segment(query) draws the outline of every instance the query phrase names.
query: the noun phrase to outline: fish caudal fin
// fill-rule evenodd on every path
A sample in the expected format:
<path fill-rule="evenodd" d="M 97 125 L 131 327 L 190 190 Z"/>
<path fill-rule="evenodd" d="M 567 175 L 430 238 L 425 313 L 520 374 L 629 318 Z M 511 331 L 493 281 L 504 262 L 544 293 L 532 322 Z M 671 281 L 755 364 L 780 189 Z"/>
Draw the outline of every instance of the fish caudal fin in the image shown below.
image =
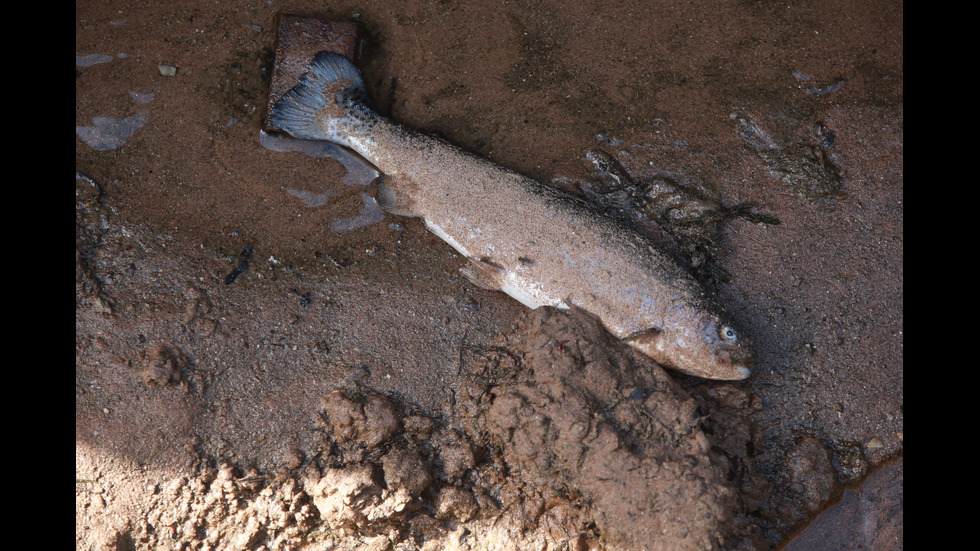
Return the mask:
<path fill-rule="evenodd" d="M 347 146 L 349 135 L 345 127 L 345 120 L 349 118 L 348 112 L 351 107 L 362 106 L 366 95 L 363 81 L 358 70 L 350 60 L 343 56 L 332 52 L 319 52 L 298 84 L 277 101 L 269 115 L 270 124 L 299 139 L 326 140 Z"/>

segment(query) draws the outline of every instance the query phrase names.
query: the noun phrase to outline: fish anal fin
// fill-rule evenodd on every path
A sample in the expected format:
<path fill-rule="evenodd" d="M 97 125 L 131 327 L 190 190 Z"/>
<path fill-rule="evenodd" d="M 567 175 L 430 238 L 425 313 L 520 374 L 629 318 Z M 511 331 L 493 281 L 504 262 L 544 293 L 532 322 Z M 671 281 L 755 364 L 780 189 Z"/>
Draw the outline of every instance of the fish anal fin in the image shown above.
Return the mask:
<path fill-rule="evenodd" d="M 383 174 L 379 179 L 379 184 L 377 198 L 379 205 L 387 212 L 401 216 L 418 217 L 422 215 L 411 196 L 410 183 L 396 175 Z"/>
<path fill-rule="evenodd" d="M 475 285 L 483 289 L 499 291 L 503 288 L 505 269 L 500 265 L 495 263 L 488 259 L 476 259 L 470 258 L 471 262 L 466 266 L 460 269 L 461 274 Z"/>

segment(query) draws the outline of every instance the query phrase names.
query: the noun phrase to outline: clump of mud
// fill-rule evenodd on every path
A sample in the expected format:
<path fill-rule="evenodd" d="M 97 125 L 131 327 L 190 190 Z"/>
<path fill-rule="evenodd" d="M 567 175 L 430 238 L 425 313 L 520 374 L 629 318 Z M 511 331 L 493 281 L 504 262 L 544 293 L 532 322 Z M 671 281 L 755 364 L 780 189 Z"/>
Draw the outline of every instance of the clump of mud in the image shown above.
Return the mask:
<path fill-rule="evenodd" d="M 468 431 L 500 458 L 520 492 L 504 504 L 505 508 L 520 503 L 525 511 L 545 511 L 560 504 L 574 509 L 580 519 L 589 521 L 577 532 L 607 549 L 730 549 L 740 547 L 739 505 L 728 483 L 728 465 L 715 452 L 701 428 L 697 403 L 655 364 L 616 344 L 587 313 L 542 309 L 530 315 L 495 349 L 482 350 L 460 389 L 457 407 Z"/>
<path fill-rule="evenodd" d="M 697 402 L 654 363 L 615 343 L 592 316 L 580 311 L 564 312 L 546 308 L 528 313 L 492 346 L 463 348 L 461 382 L 455 394 L 450 422 L 421 414 L 399 400 L 361 388 L 336 390 L 323 399 L 321 417 L 326 446 L 317 459 L 307 464 L 301 480 L 331 534 L 341 538 L 371 536 L 396 544 L 436 542 L 443 546 L 508 542 L 502 548 L 577 549 L 719 549 L 752 548 L 739 502 L 730 484 L 728 460 L 714 450 L 702 428 Z"/>
<path fill-rule="evenodd" d="M 397 400 L 361 388 L 336 390 L 323 399 L 321 417 L 326 446 L 315 460 L 307 463 L 300 478 L 331 534 L 340 538 L 356 536 L 384 537 L 390 543 L 407 542 L 424 548 L 423 541 L 444 541 L 453 532 L 445 522 L 458 523 L 492 517 L 499 512 L 498 504 L 472 475 L 482 453 L 465 435 L 409 408 Z"/>
<path fill-rule="evenodd" d="M 150 347 L 145 354 L 146 364 L 143 371 L 144 381 L 149 385 L 155 384 L 163 386 L 168 384 L 181 382 L 181 373 L 188 364 L 188 360 L 179 349 L 162 343 L 158 343 Z"/>

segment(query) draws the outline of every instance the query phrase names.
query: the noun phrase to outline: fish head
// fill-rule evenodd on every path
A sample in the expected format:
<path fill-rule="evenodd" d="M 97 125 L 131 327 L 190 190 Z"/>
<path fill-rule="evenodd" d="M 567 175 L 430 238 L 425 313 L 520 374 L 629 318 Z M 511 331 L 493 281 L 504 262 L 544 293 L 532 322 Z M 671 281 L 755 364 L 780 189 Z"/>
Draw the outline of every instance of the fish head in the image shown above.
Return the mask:
<path fill-rule="evenodd" d="M 751 339 L 732 322 L 726 314 L 721 314 L 709 309 L 686 308 L 674 313 L 658 327 L 637 332 L 626 339 L 627 343 L 666 367 L 699 377 L 720 380 L 739 380 L 747 378 L 751 372 L 749 368 L 756 360 Z"/>

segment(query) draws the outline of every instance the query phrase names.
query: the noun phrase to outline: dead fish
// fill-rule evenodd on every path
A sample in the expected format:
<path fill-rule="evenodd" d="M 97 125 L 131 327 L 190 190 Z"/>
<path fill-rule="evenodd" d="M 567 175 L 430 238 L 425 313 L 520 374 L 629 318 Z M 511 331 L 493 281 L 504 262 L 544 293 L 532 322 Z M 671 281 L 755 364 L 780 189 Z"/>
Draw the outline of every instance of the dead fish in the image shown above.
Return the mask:
<path fill-rule="evenodd" d="M 415 132 L 384 118 L 371 108 L 360 72 L 345 56 L 324 52 L 317 55 L 299 84 L 281 98 L 270 113 L 270 122 L 295 138 L 330 141 L 355 151 L 383 172 L 377 200 L 385 210 L 398 215 L 423 218 L 426 227 L 471 261 L 462 273 L 480 287 L 502 291 L 529 307 L 581 308 L 598 317 L 609 332 L 665 366 L 700 377 L 730 380 L 747 378 L 754 356 L 749 340 L 689 273 L 639 235 L 581 201 L 460 149 L 440 139 Z"/>

